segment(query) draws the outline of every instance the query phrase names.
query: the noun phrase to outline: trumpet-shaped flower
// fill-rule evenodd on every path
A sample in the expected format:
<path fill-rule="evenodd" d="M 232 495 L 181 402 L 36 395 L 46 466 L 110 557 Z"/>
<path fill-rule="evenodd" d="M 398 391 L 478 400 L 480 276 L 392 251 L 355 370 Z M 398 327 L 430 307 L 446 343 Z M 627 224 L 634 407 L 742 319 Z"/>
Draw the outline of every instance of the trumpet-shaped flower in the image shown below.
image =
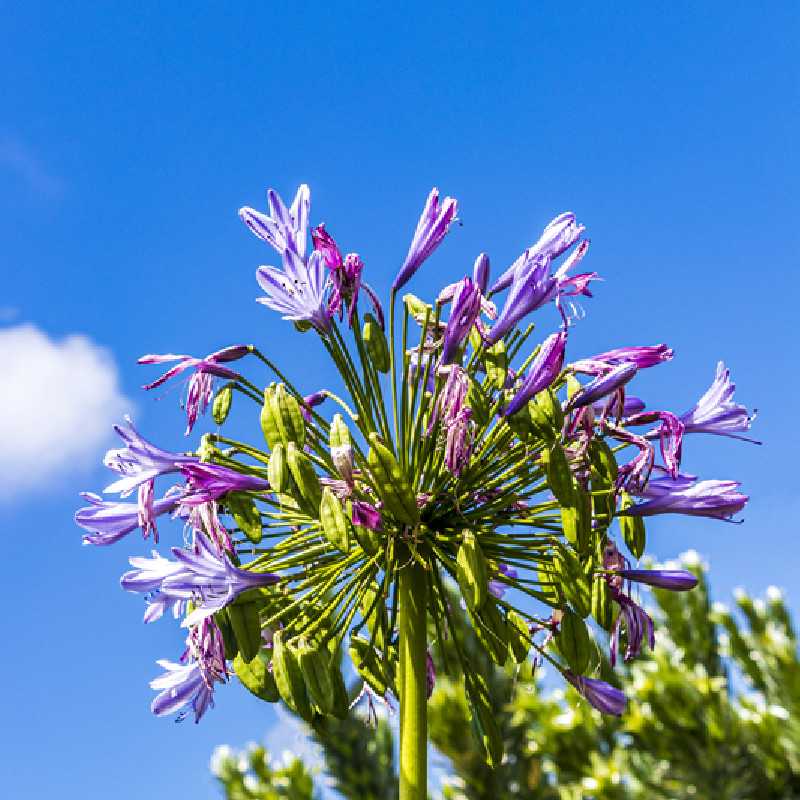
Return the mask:
<path fill-rule="evenodd" d="M 149 518 L 144 526 L 139 503 L 107 501 L 92 493 L 82 493 L 82 497 L 89 501 L 90 505 L 78 510 L 75 515 L 75 522 L 90 533 L 83 535 L 83 544 L 110 545 L 142 526 L 145 530 L 145 536 L 152 527 L 147 524 L 157 517 L 173 511 L 177 505 L 180 498 L 173 494 L 148 503 L 150 510 Z"/>
<path fill-rule="evenodd" d="M 150 687 L 160 692 L 151 703 L 151 710 L 157 716 L 167 716 L 181 710 L 176 721 L 183 721 L 189 713 L 193 713 L 197 724 L 209 707 L 213 707 L 213 682 L 205 675 L 198 661 L 189 661 L 186 665 L 165 660 L 155 662 L 164 670 L 163 674 L 150 682 Z M 190 708 L 181 711 L 186 705 Z"/>
<path fill-rule="evenodd" d="M 574 674 L 570 671 L 565 671 L 564 676 L 587 701 L 596 709 L 603 713 L 621 716 L 626 707 L 627 699 L 623 692 L 604 681 Z"/>
<path fill-rule="evenodd" d="M 322 254 L 316 250 L 311 253 L 307 264 L 292 250 L 288 248 L 283 251 L 283 270 L 270 266 L 260 266 L 255 277 L 267 296 L 258 298 L 257 301 L 282 314 L 284 319 L 309 323 L 322 333 L 328 332 L 330 328 L 330 315 L 326 298 L 327 288 L 329 283 Z"/>
<path fill-rule="evenodd" d="M 301 259 L 305 259 L 310 206 L 310 188 L 305 184 L 301 184 L 289 209 L 275 189 L 269 189 L 267 195 L 269 214 L 265 214 L 249 207 L 240 208 L 239 216 L 254 234 L 271 245 L 281 255 L 288 249 Z"/>
<path fill-rule="evenodd" d="M 218 551 L 206 536 L 196 532 L 193 550 L 172 547 L 174 560 L 171 567 L 163 563 L 166 559 L 131 559 L 132 570 L 122 575 L 121 584 L 126 591 L 142 593 L 157 591 L 163 592 L 167 597 L 191 600 L 196 608 L 183 620 L 183 627 L 192 626 L 234 601 L 238 595 L 247 590 L 274 584 L 280 579 L 277 575 L 246 570 L 234 566 L 226 554 Z"/>
<path fill-rule="evenodd" d="M 731 380 L 729 371 L 721 360 L 717 366 L 714 381 L 692 409 L 680 416 L 687 433 L 702 432 L 731 437 L 759 444 L 756 440 L 738 434 L 748 430 L 756 414 L 749 415 L 745 406 L 739 404 L 734 401 L 735 384 Z"/>
<path fill-rule="evenodd" d="M 592 404 L 618 390 L 634 377 L 638 368 L 634 362 L 625 362 L 612 368 L 606 373 L 597 377 L 587 384 L 568 401 L 566 410 L 572 410 Z"/>
<path fill-rule="evenodd" d="M 639 516 L 648 516 L 666 513 L 677 513 L 694 516 L 702 516 L 724 520 L 729 520 L 744 508 L 749 499 L 748 496 L 738 491 L 740 483 L 735 481 L 705 480 L 697 482 L 695 476 L 679 474 L 674 478 L 668 475 L 650 479 L 646 487 L 639 495 L 644 498 L 644 502 L 636 504 L 618 513 Z"/>
<path fill-rule="evenodd" d="M 419 220 L 405 260 L 392 285 L 393 291 L 397 291 L 409 281 L 422 264 L 442 242 L 457 214 L 457 201 L 450 197 L 445 197 L 442 203 L 439 199 L 439 190 L 434 187 L 429 195 Z"/>
<path fill-rule="evenodd" d="M 124 442 L 126 447 L 107 451 L 104 460 L 105 466 L 123 476 L 106 487 L 103 493 L 114 493 L 119 492 L 122 497 L 129 495 L 135 488 L 159 476 L 179 471 L 181 466 L 198 462 L 196 457 L 169 452 L 155 446 L 137 432 L 130 417 L 125 416 L 125 425 L 115 425 L 114 429 Z"/>

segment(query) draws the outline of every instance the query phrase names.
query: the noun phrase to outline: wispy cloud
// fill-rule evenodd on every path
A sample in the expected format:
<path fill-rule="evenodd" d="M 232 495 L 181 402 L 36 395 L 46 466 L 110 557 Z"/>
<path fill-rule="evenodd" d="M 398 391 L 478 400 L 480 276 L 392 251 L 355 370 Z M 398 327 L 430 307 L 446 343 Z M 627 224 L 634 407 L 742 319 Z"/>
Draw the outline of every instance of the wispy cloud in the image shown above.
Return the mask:
<path fill-rule="evenodd" d="M 59 195 L 63 189 L 61 180 L 49 171 L 40 158 L 34 153 L 32 149 L 16 137 L 5 135 L 0 135 L 0 168 L 15 175 L 22 180 L 28 189 L 36 193 L 51 196 Z"/>
<path fill-rule="evenodd" d="M 71 475 L 92 465 L 100 455 L 111 434 L 111 424 L 131 408 L 131 402 L 121 393 L 116 364 L 108 352 L 83 335 L 72 335 L 56 342 L 34 325 L 24 324 L 0 329 L 0 360 L 3 364 L 3 402 L 0 414 L 0 502 L 12 500 L 32 490 L 41 491 L 45 481 L 66 471 Z"/>

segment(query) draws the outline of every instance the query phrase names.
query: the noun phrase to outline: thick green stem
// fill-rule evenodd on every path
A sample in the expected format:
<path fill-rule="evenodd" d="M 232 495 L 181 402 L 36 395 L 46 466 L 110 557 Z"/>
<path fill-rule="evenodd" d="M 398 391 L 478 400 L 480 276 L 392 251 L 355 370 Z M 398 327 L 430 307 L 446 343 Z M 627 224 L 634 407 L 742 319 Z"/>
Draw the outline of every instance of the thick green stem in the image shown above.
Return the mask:
<path fill-rule="evenodd" d="M 424 568 L 413 560 L 399 571 L 399 649 L 400 737 L 400 785 L 399 800 L 427 800 L 427 748 L 426 631 L 427 586 Z"/>

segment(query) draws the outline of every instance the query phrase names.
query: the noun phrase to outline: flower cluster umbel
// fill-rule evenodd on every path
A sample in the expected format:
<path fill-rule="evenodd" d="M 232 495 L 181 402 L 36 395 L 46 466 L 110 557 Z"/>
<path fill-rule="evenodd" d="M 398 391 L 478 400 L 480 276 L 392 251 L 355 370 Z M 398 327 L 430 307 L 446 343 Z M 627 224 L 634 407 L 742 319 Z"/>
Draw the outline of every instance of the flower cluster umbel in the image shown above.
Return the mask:
<path fill-rule="evenodd" d="M 239 215 L 252 232 L 275 251 L 274 264 L 257 267 L 262 303 L 319 339 L 341 376 L 345 396 L 315 385 L 302 392 L 269 356 L 253 345 L 233 345 L 202 358 L 172 354 L 143 356 L 142 364 L 178 362 L 146 389 L 183 375 L 187 380 L 187 435 L 210 407 L 216 426 L 191 453 L 169 452 L 144 439 L 130 420 L 117 428 L 123 447 L 109 452 L 104 462 L 116 475 L 101 497 L 93 494 L 75 517 L 90 545 L 110 545 L 138 529 L 158 542 L 158 523 L 175 518 L 184 531 L 166 555 L 134 556 L 121 587 L 146 596 L 145 622 L 171 613 L 187 632 L 186 647 L 178 662 L 163 661 L 153 712 L 202 715 L 233 672 L 260 699 L 286 702 L 302 716 L 347 713 L 349 702 L 341 679 L 340 652 L 347 650 L 371 697 L 397 693 L 398 582 L 405 570 L 422 567 L 431 646 L 453 633 L 446 586 L 457 586 L 479 640 L 497 662 L 547 659 L 597 710 L 620 715 L 627 700 L 620 690 L 596 676 L 601 661 L 586 621 L 608 631 L 610 660 L 635 658 L 654 637 L 654 624 L 630 592 L 633 582 L 682 592 L 696 583 L 690 572 L 632 569 L 645 548 L 645 517 L 670 513 L 732 520 L 748 502 L 735 481 L 702 479 L 683 471 L 684 440 L 699 433 L 745 439 L 753 416 L 735 401 L 729 370 L 720 362 L 713 382 L 694 407 L 680 414 L 648 403 L 629 393 L 637 372 L 670 362 L 674 351 L 664 344 L 624 346 L 569 361 L 566 355 L 578 297 L 588 297 L 595 272 L 577 272 L 590 246 L 583 225 L 569 212 L 558 215 L 492 285 L 489 255 L 480 253 L 470 273 L 445 286 L 431 304 L 401 291 L 443 242 L 457 217 L 458 203 L 432 189 L 389 295 L 388 314 L 364 277 L 368 268 L 356 252 L 344 255 L 333 233 L 321 224 L 310 231 L 310 189 L 303 185 L 289 205 L 270 189 L 267 213 L 244 207 Z M 460 671 L 490 761 L 499 757 L 487 712 L 484 678 L 462 653 Z M 252 441 L 237 441 L 221 432 L 235 401 L 237 412 L 260 421 Z M 530 347 L 533 313 L 553 306 L 553 328 L 539 345 Z M 431 691 L 436 677 L 427 658 L 427 685 Z M 371 310 L 361 315 L 364 294 Z"/>

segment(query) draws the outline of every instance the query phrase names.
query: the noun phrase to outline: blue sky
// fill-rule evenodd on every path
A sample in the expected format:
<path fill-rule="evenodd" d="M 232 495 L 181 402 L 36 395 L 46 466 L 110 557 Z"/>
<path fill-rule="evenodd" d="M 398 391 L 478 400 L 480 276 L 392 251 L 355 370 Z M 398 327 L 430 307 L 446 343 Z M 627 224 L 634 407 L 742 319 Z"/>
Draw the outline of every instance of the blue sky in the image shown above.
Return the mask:
<path fill-rule="evenodd" d="M 320 348 L 255 302 L 254 268 L 272 257 L 235 216 L 240 205 L 262 206 L 268 185 L 288 194 L 303 180 L 312 186 L 312 220 L 326 221 L 345 249 L 361 252 L 372 285 L 385 292 L 405 253 L 422 201 L 433 184 L 459 199 L 462 222 L 411 287 L 421 295 L 463 275 L 479 250 L 489 251 L 497 275 L 561 210 L 576 210 L 593 240 L 589 265 L 605 278 L 571 337 L 570 355 L 577 358 L 624 344 L 670 343 L 677 358 L 639 378 L 636 392 L 655 404 L 682 412 L 707 388 L 719 357 L 732 368 L 740 400 L 761 410 L 754 430 L 765 446 L 694 437 L 686 446 L 685 467 L 706 477 L 739 478 L 753 498 L 741 526 L 676 517 L 651 525 L 650 551 L 664 559 L 693 546 L 711 563 L 716 596 L 724 600 L 738 584 L 758 593 L 771 583 L 786 588 L 794 611 L 800 610 L 796 540 L 800 507 L 794 473 L 798 443 L 797 313 L 798 121 L 797 8 L 795 3 L 613 4 L 548 5 L 406 4 L 307 3 L 292 9 L 253 4 L 31 4 L 6 5 L 0 50 L 4 113 L 0 119 L 0 345 L 18 368 L 0 381 L 7 408 L 0 430 L 0 511 L 5 543 L 6 612 L 0 774 L 4 797 L 100 799 L 112 792 L 117 800 L 215 794 L 206 766 L 214 744 L 268 737 L 272 747 L 294 747 L 297 735 L 235 685 L 218 693 L 218 707 L 197 726 L 152 718 L 148 710 L 156 658 L 177 656 L 180 636 L 171 624 L 140 625 L 141 603 L 117 587 L 128 555 L 148 550 L 136 537 L 105 551 L 84 549 L 71 520 L 79 490 L 103 487 L 102 457 L 111 420 L 128 408 L 151 438 L 168 447 L 184 447 L 177 392 L 147 397 L 137 388 L 155 373 L 134 363 L 142 352 L 204 352 L 247 340 L 279 353 L 301 385 L 313 391 L 331 375 Z"/>

